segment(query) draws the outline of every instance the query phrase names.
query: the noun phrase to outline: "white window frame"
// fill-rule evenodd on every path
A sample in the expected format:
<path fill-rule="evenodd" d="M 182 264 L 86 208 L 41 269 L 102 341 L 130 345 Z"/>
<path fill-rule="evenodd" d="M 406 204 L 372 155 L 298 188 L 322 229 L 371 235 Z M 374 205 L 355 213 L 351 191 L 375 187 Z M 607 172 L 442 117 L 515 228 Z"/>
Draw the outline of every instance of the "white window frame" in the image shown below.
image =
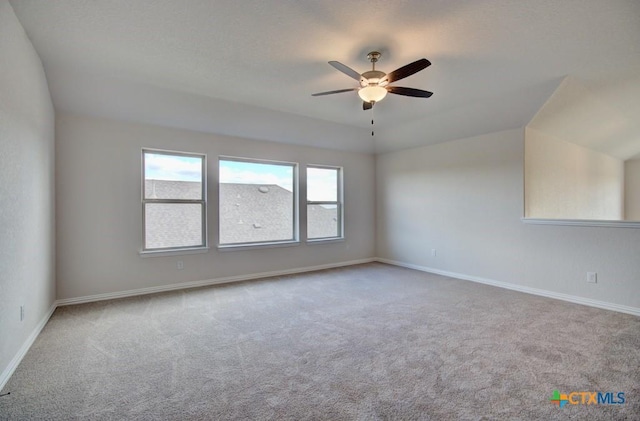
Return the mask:
<path fill-rule="evenodd" d="M 186 254 L 196 252 L 206 252 L 208 248 L 207 207 L 207 155 L 202 153 L 197 153 L 178 151 L 149 148 L 142 148 L 141 159 L 141 189 L 142 211 L 142 244 L 141 255 L 165 254 Z M 145 153 L 158 154 L 172 156 L 193 157 L 200 158 L 202 163 L 202 181 L 201 179 L 202 192 L 200 200 L 190 199 L 150 199 L 146 198 L 145 167 Z M 200 245 L 194 245 L 174 247 L 154 248 L 146 248 L 146 205 L 151 203 L 160 204 L 200 204 L 202 208 L 202 241 Z"/>
<path fill-rule="evenodd" d="M 299 235 L 299 166 L 298 162 L 281 161 L 221 155 L 218 158 L 218 211 L 217 215 L 218 225 L 218 249 L 223 250 L 245 249 L 257 248 L 280 247 L 294 246 L 300 244 Z M 293 192 L 292 238 L 283 240 L 262 241 L 235 243 L 221 243 L 220 238 L 221 223 L 220 212 L 220 192 L 219 187 L 221 183 L 219 178 L 220 166 L 220 161 L 232 161 L 249 163 L 288 166 L 292 167 L 293 183 Z"/>
<path fill-rule="evenodd" d="M 316 164 L 308 164 L 306 167 L 307 171 L 306 175 L 307 189 L 307 208 L 306 210 L 308 215 L 308 205 L 335 205 L 337 209 L 338 236 L 314 238 L 308 238 L 309 226 L 308 217 L 307 221 L 306 231 L 307 235 L 307 242 L 311 243 L 318 242 L 322 242 L 340 240 L 344 240 L 344 198 L 343 194 L 344 188 L 344 167 Z M 312 201 L 308 200 L 309 193 L 308 176 L 308 168 L 327 169 L 337 170 L 337 196 L 336 201 Z"/>

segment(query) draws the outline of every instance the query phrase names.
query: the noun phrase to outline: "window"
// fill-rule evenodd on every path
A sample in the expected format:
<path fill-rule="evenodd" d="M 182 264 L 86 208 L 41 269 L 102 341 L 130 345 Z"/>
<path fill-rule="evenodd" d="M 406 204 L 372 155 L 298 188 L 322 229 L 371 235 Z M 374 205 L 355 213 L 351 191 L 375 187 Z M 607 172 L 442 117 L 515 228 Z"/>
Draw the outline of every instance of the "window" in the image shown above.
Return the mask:
<path fill-rule="evenodd" d="M 220 158 L 219 163 L 219 245 L 224 246 L 293 242 L 297 240 L 297 164 L 280 162 L 250 160 L 235 158 Z"/>
<path fill-rule="evenodd" d="M 142 152 L 143 183 L 142 190 L 143 222 L 143 251 L 163 251 L 206 247 L 206 155 L 145 149 Z"/>
<path fill-rule="evenodd" d="M 343 238 L 343 217 L 342 194 L 342 169 L 334 167 L 307 166 L 307 238 L 310 240 Z"/>

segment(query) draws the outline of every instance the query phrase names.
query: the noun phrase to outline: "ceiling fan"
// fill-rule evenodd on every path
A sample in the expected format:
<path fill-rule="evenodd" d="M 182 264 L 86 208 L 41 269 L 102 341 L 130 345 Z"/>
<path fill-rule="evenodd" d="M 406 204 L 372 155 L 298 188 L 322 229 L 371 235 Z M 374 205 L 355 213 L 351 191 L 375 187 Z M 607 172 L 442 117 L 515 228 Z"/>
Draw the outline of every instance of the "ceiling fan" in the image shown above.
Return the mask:
<path fill-rule="evenodd" d="M 346 92 L 357 91 L 359 96 L 363 101 L 363 110 L 371 109 L 375 103 L 383 99 L 387 93 L 413 97 L 428 98 L 434 93 L 427 91 L 413 88 L 390 86 L 388 85 L 392 83 L 412 75 L 428 67 L 431 63 L 425 58 L 423 58 L 397 69 L 389 73 L 385 73 L 375 69 L 376 63 L 381 58 L 381 53 L 376 51 L 368 53 L 367 57 L 372 64 L 372 70 L 360 74 L 349 67 L 337 61 L 329 61 L 328 63 L 336 69 L 359 82 L 359 87 L 315 93 L 311 96 L 321 96 Z"/>

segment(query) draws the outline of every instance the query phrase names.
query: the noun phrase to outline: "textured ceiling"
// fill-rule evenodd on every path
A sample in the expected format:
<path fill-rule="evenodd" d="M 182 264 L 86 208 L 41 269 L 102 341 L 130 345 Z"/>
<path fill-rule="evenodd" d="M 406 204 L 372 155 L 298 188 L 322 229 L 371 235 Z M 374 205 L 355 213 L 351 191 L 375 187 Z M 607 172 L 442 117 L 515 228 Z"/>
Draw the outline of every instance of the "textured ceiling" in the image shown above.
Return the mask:
<path fill-rule="evenodd" d="M 566 75 L 598 80 L 614 69 L 640 67 L 640 2 L 632 0 L 590 0 L 482 1 L 406 0 L 402 1 L 356 0 L 228 0 L 10 0 L 13 7 L 43 61 L 56 108 L 64 110 L 231 135 L 352 150 L 380 152 L 443 141 L 526 125 Z M 355 82 L 326 63 L 335 59 L 361 72 L 369 68 L 365 53 L 374 49 L 384 53 L 377 67 L 387 72 L 425 56 L 433 66 L 395 84 L 433 91 L 434 96 L 427 100 L 390 95 L 375 107 L 376 137 L 370 137 L 371 112 L 364 112 L 354 92 L 323 97 L 310 97 L 314 92 L 353 87 Z"/>

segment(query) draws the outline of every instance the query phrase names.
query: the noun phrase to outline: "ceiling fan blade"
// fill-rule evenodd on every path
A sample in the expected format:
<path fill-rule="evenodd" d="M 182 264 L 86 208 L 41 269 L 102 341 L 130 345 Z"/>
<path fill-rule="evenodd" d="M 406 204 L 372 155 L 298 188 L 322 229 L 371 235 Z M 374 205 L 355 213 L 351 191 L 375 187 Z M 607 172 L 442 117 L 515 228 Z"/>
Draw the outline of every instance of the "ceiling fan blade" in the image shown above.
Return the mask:
<path fill-rule="evenodd" d="M 369 102 L 363 101 L 363 110 L 365 110 L 365 111 L 373 108 L 374 103 L 373 102 Z"/>
<path fill-rule="evenodd" d="M 416 61 L 395 70 L 389 73 L 378 82 L 380 83 L 386 82 L 391 83 L 397 81 L 412 75 L 422 70 L 431 65 L 430 61 L 424 58 L 423 58 Z"/>
<path fill-rule="evenodd" d="M 434 94 L 431 92 L 418 89 L 402 87 L 398 87 L 392 86 L 394 87 L 387 87 L 387 91 L 390 93 L 406 96 L 415 97 L 428 98 Z"/>
<path fill-rule="evenodd" d="M 345 74 L 349 76 L 357 81 L 360 81 L 361 77 L 361 75 L 357 72 L 349 67 L 337 61 L 329 61 L 328 63 L 336 69 Z"/>
<path fill-rule="evenodd" d="M 359 88 L 351 88 L 349 89 L 345 89 L 329 91 L 317 93 L 312 94 L 312 96 L 321 96 L 340 93 L 346 92 L 355 91 Z"/>

